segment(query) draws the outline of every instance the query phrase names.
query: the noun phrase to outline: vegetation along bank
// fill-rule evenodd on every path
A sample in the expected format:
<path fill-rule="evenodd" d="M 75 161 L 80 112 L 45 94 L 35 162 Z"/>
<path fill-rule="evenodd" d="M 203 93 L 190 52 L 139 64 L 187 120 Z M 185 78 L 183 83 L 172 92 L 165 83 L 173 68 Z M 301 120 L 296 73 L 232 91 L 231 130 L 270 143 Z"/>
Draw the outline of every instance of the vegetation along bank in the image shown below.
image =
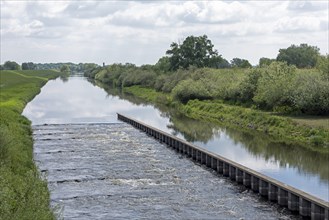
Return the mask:
<path fill-rule="evenodd" d="M 0 204 L 0 219 L 55 219 L 54 215 L 49 206 L 49 194 L 46 181 L 43 180 L 38 172 L 33 160 L 33 146 L 32 133 L 30 121 L 21 114 L 26 104 L 36 95 L 40 92 L 40 88 L 49 80 L 60 76 L 64 77 L 64 74 L 57 71 L 47 70 L 0 70 L 0 87 L 1 91 L 0 96 L 0 155 L 0 193 L 1 197 Z"/>
<path fill-rule="evenodd" d="M 298 46 L 293 45 L 285 49 L 280 49 L 277 59 L 261 58 L 258 66 L 252 68 L 247 60 L 236 58 L 229 62 L 220 56 L 206 36 L 195 37 L 190 35 L 182 44 L 172 43 L 166 57 L 162 57 L 155 65 L 143 65 L 138 67 L 133 64 L 117 64 L 87 69 L 84 74 L 89 77 L 111 86 L 121 88 L 125 91 L 155 103 L 163 103 L 176 108 L 186 115 L 192 118 L 215 122 L 223 125 L 246 130 L 254 130 L 268 134 L 274 141 L 303 146 L 318 152 L 329 153 L 329 55 L 320 55 L 317 47 L 302 44 Z"/>

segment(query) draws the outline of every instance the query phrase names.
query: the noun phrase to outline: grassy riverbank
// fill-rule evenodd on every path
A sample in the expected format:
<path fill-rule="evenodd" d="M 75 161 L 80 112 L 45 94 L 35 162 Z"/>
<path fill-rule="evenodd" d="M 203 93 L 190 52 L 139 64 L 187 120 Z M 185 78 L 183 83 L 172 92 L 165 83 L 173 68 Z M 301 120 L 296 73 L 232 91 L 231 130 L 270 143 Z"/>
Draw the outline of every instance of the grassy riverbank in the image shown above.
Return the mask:
<path fill-rule="evenodd" d="M 270 112 L 263 111 L 234 105 L 230 105 L 218 100 L 205 100 L 201 101 L 197 100 L 191 100 L 184 104 L 178 102 L 174 102 L 172 97 L 168 94 L 160 92 L 157 92 L 153 89 L 136 86 L 124 87 L 124 91 L 153 103 L 158 103 L 175 106 L 178 110 L 186 115 L 186 116 L 206 121 L 211 121 L 221 125 L 244 130 L 257 131 L 268 134 L 274 142 L 281 142 L 294 145 L 294 143 L 314 151 L 325 153 L 329 153 L 329 130 L 326 125 L 329 119 L 325 118 L 313 125 L 314 118 L 308 119 L 304 118 L 302 123 L 288 117 L 276 115 Z"/>
<path fill-rule="evenodd" d="M 62 73 L 55 71 L 44 70 L 36 71 L 10 71 L 5 70 L 0 72 L 0 87 L 1 91 L 0 96 L 0 188 L 0 219 L 54 219 L 54 215 L 52 211 L 49 207 L 49 193 L 47 187 L 47 183 L 41 179 L 33 160 L 33 148 L 32 131 L 30 121 L 23 116 L 21 114 L 26 104 L 31 100 L 40 92 L 40 88 L 49 80 L 62 75 Z"/>

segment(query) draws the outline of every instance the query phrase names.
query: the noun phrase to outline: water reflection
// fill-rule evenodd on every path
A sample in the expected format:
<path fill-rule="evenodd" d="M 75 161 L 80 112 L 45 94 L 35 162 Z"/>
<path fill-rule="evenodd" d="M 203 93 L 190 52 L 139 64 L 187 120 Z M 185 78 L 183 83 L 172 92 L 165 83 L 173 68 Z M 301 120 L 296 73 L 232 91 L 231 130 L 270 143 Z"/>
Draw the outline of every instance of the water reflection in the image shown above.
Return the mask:
<path fill-rule="evenodd" d="M 270 176 L 311 193 L 314 185 L 318 185 L 322 190 L 314 194 L 328 201 L 329 199 L 328 189 L 329 181 L 329 155 L 313 152 L 298 146 L 282 144 L 273 142 L 268 136 L 258 132 L 239 131 L 235 129 L 225 127 L 221 127 L 212 123 L 204 122 L 186 117 L 173 109 L 158 103 L 154 106 L 161 111 L 163 116 L 169 118 L 170 123 L 166 126 L 175 136 L 181 136 L 188 141 L 204 147 L 210 150 Z M 95 83 L 105 90 L 108 94 L 117 96 L 122 99 L 127 100 L 137 105 L 146 106 L 150 104 L 141 99 L 122 92 L 118 89 L 109 87 L 100 83 Z"/>
<path fill-rule="evenodd" d="M 203 147 L 210 151 L 221 155 L 285 183 L 305 191 L 323 199 L 329 201 L 329 160 L 328 156 L 306 150 L 297 146 L 291 146 L 274 143 L 265 135 L 243 132 L 188 118 L 178 112 L 174 109 L 160 104 L 152 105 L 143 100 L 122 92 L 117 89 L 108 87 L 99 83 L 89 82 L 83 77 L 70 77 L 65 83 L 59 79 L 50 82 L 42 88 L 41 93 L 25 107 L 23 114 L 29 118 L 34 124 L 88 123 L 92 122 L 111 123 L 118 123 L 116 115 L 117 112 L 131 116 L 146 123 Z"/>

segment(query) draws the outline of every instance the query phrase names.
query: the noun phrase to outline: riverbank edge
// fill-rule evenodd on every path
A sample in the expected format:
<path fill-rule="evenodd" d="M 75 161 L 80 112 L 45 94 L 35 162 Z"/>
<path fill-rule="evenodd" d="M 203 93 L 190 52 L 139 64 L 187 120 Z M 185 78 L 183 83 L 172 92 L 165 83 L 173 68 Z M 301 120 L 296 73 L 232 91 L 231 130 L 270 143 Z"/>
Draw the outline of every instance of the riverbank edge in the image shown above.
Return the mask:
<path fill-rule="evenodd" d="M 48 70 L 46 71 L 1 71 L 1 95 L 0 116 L 1 125 L 0 140 L 1 144 L 0 151 L 0 196 L 0 219 L 56 219 L 54 211 L 50 206 L 50 194 L 47 186 L 47 182 L 39 172 L 33 158 L 33 142 L 31 122 L 21 114 L 29 101 L 30 101 L 41 92 L 41 88 L 50 80 L 66 75 L 58 71 Z"/>
<path fill-rule="evenodd" d="M 316 152 L 329 154 L 329 131 L 325 129 L 311 127 L 304 125 L 299 125 L 291 119 L 287 117 L 271 114 L 271 113 L 244 107 L 226 104 L 219 100 L 190 100 L 188 103 L 184 104 L 173 100 L 172 95 L 155 91 L 154 89 L 137 86 L 133 86 L 129 87 L 123 87 L 123 92 L 127 93 L 140 98 L 153 104 L 163 104 L 174 107 L 181 113 L 191 118 L 208 122 L 212 122 L 222 126 L 249 132 L 260 132 L 268 135 L 273 142 L 282 143 L 289 145 L 297 145 Z"/>

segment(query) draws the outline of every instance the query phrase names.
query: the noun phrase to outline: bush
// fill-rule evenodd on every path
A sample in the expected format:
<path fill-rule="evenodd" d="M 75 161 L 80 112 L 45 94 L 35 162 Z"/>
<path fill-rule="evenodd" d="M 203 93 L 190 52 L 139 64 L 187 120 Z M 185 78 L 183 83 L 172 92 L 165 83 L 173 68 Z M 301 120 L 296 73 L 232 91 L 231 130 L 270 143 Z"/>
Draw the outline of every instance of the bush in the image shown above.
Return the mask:
<path fill-rule="evenodd" d="M 261 69 L 261 76 L 258 80 L 256 93 L 253 99 L 259 106 L 264 108 L 271 109 L 276 106 L 292 106 L 292 102 L 291 95 L 293 90 L 292 83 L 294 78 L 296 74 L 296 67 L 292 66 L 289 66 L 285 63 L 278 62 L 274 62 L 267 68 Z"/>
<path fill-rule="evenodd" d="M 201 81 L 193 81 L 192 79 L 188 79 L 180 82 L 173 90 L 173 94 L 174 98 L 182 102 L 182 103 L 186 103 L 190 100 L 195 99 L 203 100 L 206 99 L 210 99 L 212 98 L 209 92 Z"/>
<path fill-rule="evenodd" d="M 157 77 L 155 83 L 154 87 L 156 91 L 161 91 L 164 85 L 164 84 L 166 81 L 167 76 L 163 75 L 161 75 Z"/>
<path fill-rule="evenodd" d="M 261 76 L 261 71 L 258 67 L 257 69 L 253 69 L 248 72 L 247 71 L 246 77 L 244 77 L 238 86 L 239 88 L 239 95 L 238 100 L 244 102 L 252 102 L 252 100 L 255 95 L 257 89 L 258 81 Z"/>
<path fill-rule="evenodd" d="M 179 70 L 173 73 L 167 77 L 165 81 L 161 90 L 164 92 L 169 93 L 173 90 L 173 89 L 179 82 L 188 78 L 189 78 L 189 72 L 185 70 L 179 69 Z"/>
<path fill-rule="evenodd" d="M 323 76 L 326 80 L 329 80 L 329 54 L 325 55 L 327 56 L 319 56 L 317 60 L 316 67 L 320 72 L 321 70 L 321 72 Z"/>
<path fill-rule="evenodd" d="M 303 113 L 317 115 L 324 115 L 329 114 L 329 81 L 323 79 L 320 72 L 314 73 L 305 72 L 297 75 L 294 81 L 293 86 L 294 89 L 292 93 L 292 101 L 295 108 L 299 110 Z"/>

